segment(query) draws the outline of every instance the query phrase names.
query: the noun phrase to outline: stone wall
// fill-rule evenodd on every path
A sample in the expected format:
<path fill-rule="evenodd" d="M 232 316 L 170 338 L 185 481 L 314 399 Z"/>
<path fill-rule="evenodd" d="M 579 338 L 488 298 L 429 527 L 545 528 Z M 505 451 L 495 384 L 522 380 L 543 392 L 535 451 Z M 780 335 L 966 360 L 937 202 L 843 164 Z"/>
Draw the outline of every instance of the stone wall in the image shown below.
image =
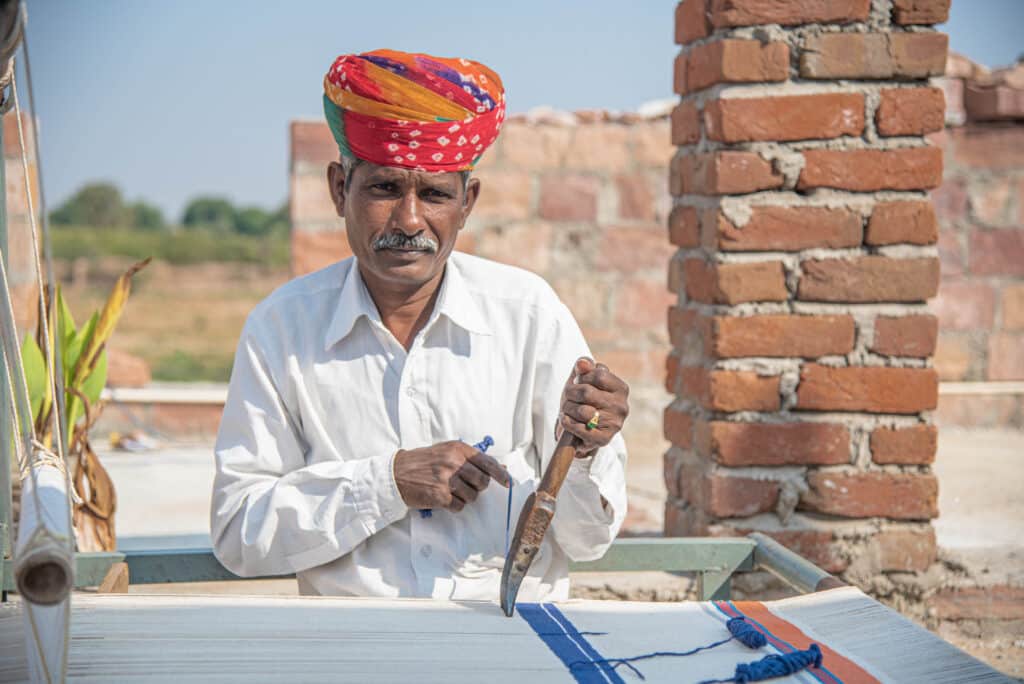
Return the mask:
<path fill-rule="evenodd" d="M 923 138 L 943 127 L 943 95 L 927 81 L 945 70 L 947 39 L 928 25 L 945 20 L 949 0 L 844 1 L 684 0 L 677 7 L 675 89 L 683 97 L 672 115 L 672 139 L 679 146 L 669 174 L 674 205 L 669 234 L 679 250 L 670 265 L 670 285 L 681 303 L 670 312 L 671 353 L 667 381 L 676 398 L 666 414 L 665 428 L 674 446 L 665 456 L 667 535 L 720 535 L 765 531 L 826 569 L 854 576 L 927 569 L 935 557 L 935 536 L 929 520 L 937 515 L 937 482 L 930 468 L 937 444 L 931 413 L 937 406 L 938 377 L 931 364 L 938 324 L 926 305 L 939 288 L 936 217 L 926 192 L 942 182 L 942 152 Z"/>
<path fill-rule="evenodd" d="M 942 263 L 942 279 L 935 308 L 941 326 L 934 364 L 942 381 L 991 383 L 983 387 L 947 385 L 939 403 L 938 421 L 943 425 L 1024 427 L 1024 394 L 1020 381 L 1024 381 L 1024 63 L 993 73 L 959 56 L 952 56 L 941 84 L 946 92 L 948 128 L 932 135 L 932 142 L 943 149 L 945 158 L 944 182 L 933 194 L 939 219 L 939 251 Z"/>
<path fill-rule="evenodd" d="M 488 151 L 474 173 L 482 182 L 482 194 L 456 248 L 463 251 L 528 269 L 544 277 L 572 310 L 596 356 L 630 383 L 632 412 L 624 433 L 634 462 L 658 463 L 667 445 L 662 435 L 661 415 L 670 398 L 663 387 L 664 364 L 668 351 L 666 311 L 676 298 L 665 289 L 665 267 L 674 252 L 665 232 L 669 202 L 665 177 L 671 154 L 668 117 L 647 118 L 594 111 L 574 114 L 552 112 L 510 117 L 494 147 Z M 338 153 L 325 123 L 295 122 L 291 128 L 291 170 L 292 266 L 295 274 L 308 272 L 350 255 L 342 221 L 337 218 L 326 187 L 326 166 Z"/>

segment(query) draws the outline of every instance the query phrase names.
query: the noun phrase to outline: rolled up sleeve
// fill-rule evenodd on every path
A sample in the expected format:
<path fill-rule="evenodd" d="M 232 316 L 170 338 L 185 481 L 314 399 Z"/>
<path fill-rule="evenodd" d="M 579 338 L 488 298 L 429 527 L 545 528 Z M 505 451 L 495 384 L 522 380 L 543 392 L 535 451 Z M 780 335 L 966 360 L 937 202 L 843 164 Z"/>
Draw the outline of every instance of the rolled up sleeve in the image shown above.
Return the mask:
<path fill-rule="evenodd" d="M 570 468 L 560 491 L 552 529 L 553 538 L 572 561 L 583 561 L 600 558 L 612 543 L 625 518 L 627 507 L 625 468 L 627 455 L 624 441 L 620 434 L 589 457 L 575 460 Z M 534 434 L 544 469 L 555 449 L 555 427 L 559 417 L 562 389 L 576 359 L 592 355 L 577 324 L 565 305 L 559 305 L 548 328 L 546 339 L 539 348 L 533 407 Z"/>

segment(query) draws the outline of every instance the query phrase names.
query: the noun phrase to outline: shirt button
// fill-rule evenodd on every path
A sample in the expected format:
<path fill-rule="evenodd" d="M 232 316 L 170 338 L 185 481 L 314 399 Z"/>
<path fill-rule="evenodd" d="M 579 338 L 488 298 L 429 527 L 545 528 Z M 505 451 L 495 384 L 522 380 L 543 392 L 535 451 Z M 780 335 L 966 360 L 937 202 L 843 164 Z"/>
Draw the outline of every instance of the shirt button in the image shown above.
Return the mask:
<path fill-rule="evenodd" d="M 417 391 L 415 387 L 409 386 L 411 387 L 407 387 L 406 391 L 407 395 L 411 396 L 415 396 L 417 393 Z"/>
<path fill-rule="evenodd" d="M 432 553 L 432 548 L 429 544 L 421 547 L 420 551 L 422 556 L 426 558 L 430 557 Z"/>

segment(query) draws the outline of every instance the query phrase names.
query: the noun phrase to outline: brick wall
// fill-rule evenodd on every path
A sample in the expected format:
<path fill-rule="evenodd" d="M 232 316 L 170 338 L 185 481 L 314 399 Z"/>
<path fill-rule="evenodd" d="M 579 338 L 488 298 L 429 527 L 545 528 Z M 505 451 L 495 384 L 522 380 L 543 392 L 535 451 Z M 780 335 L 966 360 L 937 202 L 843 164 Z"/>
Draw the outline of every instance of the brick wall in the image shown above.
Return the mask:
<path fill-rule="evenodd" d="M 661 414 L 670 398 L 663 387 L 663 369 L 669 349 L 665 321 L 666 311 L 676 298 L 665 289 L 665 267 L 675 250 L 665 238 L 669 204 L 665 175 L 672 153 L 667 116 L 651 118 L 594 111 L 573 114 L 554 112 L 510 117 L 494 147 L 488 151 L 474 173 L 482 182 L 482 194 L 457 246 L 459 250 L 528 269 L 544 277 L 572 310 L 596 356 L 631 383 L 631 415 L 624 432 L 633 462 L 657 464 L 668 445 L 662 435 Z M 325 123 L 297 122 L 291 126 L 291 171 L 292 267 L 295 274 L 308 272 L 350 255 L 342 221 L 335 214 L 326 186 L 326 166 L 338 153 Z"/>
<path fill-rule="evenodd" d="M 667 363 L 667 387 L 676 397 L 665 413 L 665 432 L 673 445 L 663 459 L 667 490 L 665 529 L 671 535 L 735 534 L 762 529 L 828 570 L 854 575 L 925 569 L 934 558 L 937 482 L 930 469 L 937 443 L 930 413 L 936 408 L 938 377 L 930 362 L 936 343 L 937 321 L 926 304 L 939 288 L 936 214 L 926 192 L 942 183 L 942 150 L 923 138 L 943 127 L 943 98 L 927 79 L 944 73 L 947 39 L 928 25 L 944 19 L 949 1 L 795 0 L 783 3 L 760 0 L 682 0 L 676 11 L 676 37 L 682 48 L 675 62 L 675 91 L 683 97 L 672 115 L 672 140 L 679 147 L 670 167 L 671 240 L 678 249 L 670 264 L 669 284 L 680 300 L 668 318 L 673 351 Z"/>
<path fill-rule="evenodd" d="M 3 145 L 8 238 L 7 273 L 12 293 L 16 321 L 22 333 L 34 325 L 38 305 L 35 268 L 33 258 L 26 186 L 17 123 L 14 112 L 3 115 Z M 38 181 L 33 144 L 34 129 L 30 115 L 22 114 L 22 127 L 25 134 L 30 177 L 34 187 L 33 199 L 38 212 Z"/>
<path fill-rule="evenodd" d="M 1024 380 L 1024 62 L 993 73 L 961 57 L 952 56 L 941 84 L 946 93 L 948 127 L 931 138 L 945 153 L 944 183 L 934 194 L 939 221 L 939 251 L 942 263 L 942 277 L 935 309 L 941 324 L 934 364 L 942 381 L 1004 383 Z M 1024 427 L 1024 395 L 997 392 L 1001 386 L 990 384 L 983 394 L 962 394 L 951 384 L 939 402 L 938 421 L 943 425 Z"/>

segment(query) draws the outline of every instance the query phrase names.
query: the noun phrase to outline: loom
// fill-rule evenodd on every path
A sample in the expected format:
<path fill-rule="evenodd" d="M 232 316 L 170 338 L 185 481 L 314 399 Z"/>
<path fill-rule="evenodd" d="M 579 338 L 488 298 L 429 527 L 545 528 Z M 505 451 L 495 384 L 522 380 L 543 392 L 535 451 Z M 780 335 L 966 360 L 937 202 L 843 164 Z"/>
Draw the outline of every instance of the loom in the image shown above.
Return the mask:
<path fill-rule="evenodd" d="M 137 589 L 155 583 L 236 580 L 207 549 L 75 553 L 70 522 L 69 486 L 59 433 L 53 449 L 33 439 L 5 269 L 0 268 L 0 329 L 3 335 L 0 412 L 3 437 L 0 470 L 0 681 L 227 681 L 449 682 L 460 679 L 499 682 L 749 681 L 786 672 L 786 682 L 1009 682 L 1007 678 L 761 534 L 735 539 L 637 539 L 616 541 L 602 560 L 573 564 L 573 571 L 669 571 L 697 573 L 699 601 L 674 603 L 575 600 L 557 604 L 518 604 L 516 617 L 508 620 L 497 603 L 393 599 L 118 594 L 74 592 L 72 588 L 113 587 L 112 578 L 128 579 Z M 0 2 L 0 87 L 3 112 L 13 105 L 19 118 L 19 144 L 25 149 L 12 62 L 22 37 L 23 15 L 17 1 Z M 772 602 L 729 601 L 732 573 L 766 569 L 807 594 Z M 23 483 L 21 522 L 16 546 L 12 544 L 10 467 L 16 457 Z M 0 193 L 0 267 L 8 262 L 5 197 Z M 31 225 L 35 254 L 49 253 L 45 218 L 40 249 L 37 225 Z M 36 259 L 36 275 L 43 293 L 43 261 Z M 25 50 L 25 68 L 31 102 L 31 77 Z M 51 369 L 60 367 L 49 349 Z M 48 257 L 46 280 L 53 281 Z M 55 382 L 54 397 L 64 396 Z"/>

